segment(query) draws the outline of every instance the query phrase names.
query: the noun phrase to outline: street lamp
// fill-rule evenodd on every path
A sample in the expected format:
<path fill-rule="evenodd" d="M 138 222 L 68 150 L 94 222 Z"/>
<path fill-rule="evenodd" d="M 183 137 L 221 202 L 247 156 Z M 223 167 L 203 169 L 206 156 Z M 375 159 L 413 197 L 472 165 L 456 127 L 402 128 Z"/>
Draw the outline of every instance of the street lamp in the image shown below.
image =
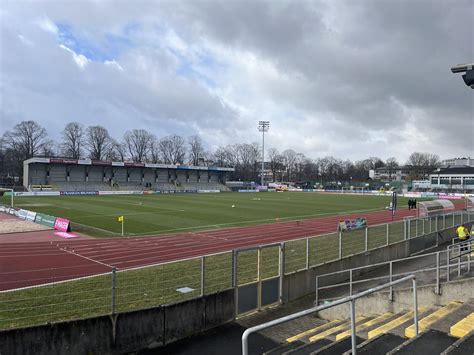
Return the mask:
<path fill-rule="evenodd" d="M 258 129 L 261 133 L 262 131 L 262 158 L 261 177 L 261 186 L 264 186 L 264 151 L 265 153 L 264 146 L 264 135 L 269 129 L 270 122 L 268 121 L 259 121 L 258 124 Z"/>

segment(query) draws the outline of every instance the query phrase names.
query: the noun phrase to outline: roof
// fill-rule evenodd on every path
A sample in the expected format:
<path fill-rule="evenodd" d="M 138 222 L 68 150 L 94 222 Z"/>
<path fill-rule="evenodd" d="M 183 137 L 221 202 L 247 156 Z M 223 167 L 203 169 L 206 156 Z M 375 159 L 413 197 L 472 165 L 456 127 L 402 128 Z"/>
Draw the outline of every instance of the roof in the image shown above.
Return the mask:
<path fill-rule="evenodd" d="M 474 167 L 468 166 L 449 166 L 447 167 L 438 169 L 433 171 L 432 174 L 435 175 L 440 174 L 438 175 L 443 175 L 464 174 L 474 174 Z"/>

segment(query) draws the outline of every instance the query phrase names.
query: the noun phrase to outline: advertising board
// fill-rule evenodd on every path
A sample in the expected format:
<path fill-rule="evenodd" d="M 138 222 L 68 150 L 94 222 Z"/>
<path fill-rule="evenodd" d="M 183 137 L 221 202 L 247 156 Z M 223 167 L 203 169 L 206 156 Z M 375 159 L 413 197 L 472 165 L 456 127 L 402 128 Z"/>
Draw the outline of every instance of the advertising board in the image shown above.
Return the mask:
<path fill-rule="evenodd" d="M 70 221 L 66 219 L 61 218 L 57 217 L 55 221 L 54 228 L 56 230 L 58 230 L 62 232 L 69 232 L 70 230 Z"/>
<path fill-rule="evenodd" d="M 38 213 L 36 214 L 35 223 L 54 228 L 56 219 L 56 217 L 40 213 Z"/>

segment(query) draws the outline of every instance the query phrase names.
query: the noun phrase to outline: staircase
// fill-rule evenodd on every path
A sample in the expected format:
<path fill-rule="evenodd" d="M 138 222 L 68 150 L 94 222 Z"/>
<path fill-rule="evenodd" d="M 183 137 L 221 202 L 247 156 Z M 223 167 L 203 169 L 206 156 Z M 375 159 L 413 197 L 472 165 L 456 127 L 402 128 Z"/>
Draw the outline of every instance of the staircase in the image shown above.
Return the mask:
<path fill-rule="evenodd" d="M 389 312 L 373 316 L 358 315 L 356 319 L 356 331 L 357 353 L 374 355 L 379 354 L 427 354 L 474 355 L 474 297 L 465 302 L 452 301 L 440 307 L 425 308 L 421 306 L 418 310 L 418 319 L 419 334 L 416 336 L 413 321 L 413 311 L 408 310 L 394 314 Z M 265 353 L 266 354 L 289 354 L 293 355 L 308 354 L 342 354 L 347 355 L 352 353 L 351 332 L 350 319 L 343 319 L 330 321 L 316 327 L 307 329 L 286 339 L 286 343 Z"/>

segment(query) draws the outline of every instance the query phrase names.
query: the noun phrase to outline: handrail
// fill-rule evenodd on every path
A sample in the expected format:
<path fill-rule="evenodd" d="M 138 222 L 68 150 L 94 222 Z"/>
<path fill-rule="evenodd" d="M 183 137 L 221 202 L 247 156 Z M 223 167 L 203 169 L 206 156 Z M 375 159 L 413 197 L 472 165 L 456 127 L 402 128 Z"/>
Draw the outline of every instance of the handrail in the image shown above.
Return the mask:
<path fill-rule="evenodd" d="M 248 355 L 248 337 L 253 333 L 270 327 L 296 319 L 319 311 L 337 306 L 345 303 L 350 302 L 351 335 L 352 345 L 352 354 L 356 355 L 357 350 L 356 335 L 355 312 L 355 300 L 389 287 L 411 280 L 412 280 L 413 294 L 414 321 L 415 335 L 418 335 L 418 315 L 416 279 L 415 275 L 410 275 L 401 279 L 373 288 L 367 290 L 351 296 L 332 302 L 332 303 L 314 307 L 286 316 L 258 325 L 245 330 L 242 336 L 242 355 Z"/>
<path fill-rule="evenodd" d="M 349 286 L 350 291 L 349 294 L 352 295 L 352 285 L 366 282 L 370 282 L 388 278 L 392 281 L 394 277 L 413 273 L 428 272 L 436 270 L 436 287 L 435 291 L 438 295 L 440 291 L 440 270 L 447 269 L 447 280 L 449 283 L 449 273 L 452 266 L 451 261 L 457 259 L 458 275 L 460 275 L 461 265 L 467 265 L 469 271 L 470 269 L 471 260 L 470 256 L 470 246 L 474 246 L 474 241 L 469 240 L 462 243 L 458 243 L 454 245 L 448 245 L 446 249 L 446 258 L 445 265 L 441 265 L 440 258 L 442 251 L 440 251 L 397 259 L 348 269 L 333 272 L 315 276 L 315 304 L 319 302 L 318 292 L 322 290 L 346 286 Z M 393 265 L 400 262 L 405 262 L 409 260 L 424 258 L 431 258 L 434 257 L 436 258 L 424 268 L 397 274 L 392 274 Z M 374 268 L 375 267 L 386 266 L 390 266 L 390 271 L 386 275 L 367 278 L 360 280 L 353 280 L 354 272 L 361 270 Z M 336 283 L 324 286 L 319 286 L 320 280 L 326 277 L 340 274 L 344 273 L 349 274 L 349 281 Z M 465 246 L 467 246 L 469 250 L 463 253 L 459 252 L 459 255 L 451 256 L 451 253 L 455 250 Z M 468 262 L 461 262 L 460 258 L 466 255 L 468 256 Z M 390 292 L 390 297 L 392 297 L 392 288 Z"/>

